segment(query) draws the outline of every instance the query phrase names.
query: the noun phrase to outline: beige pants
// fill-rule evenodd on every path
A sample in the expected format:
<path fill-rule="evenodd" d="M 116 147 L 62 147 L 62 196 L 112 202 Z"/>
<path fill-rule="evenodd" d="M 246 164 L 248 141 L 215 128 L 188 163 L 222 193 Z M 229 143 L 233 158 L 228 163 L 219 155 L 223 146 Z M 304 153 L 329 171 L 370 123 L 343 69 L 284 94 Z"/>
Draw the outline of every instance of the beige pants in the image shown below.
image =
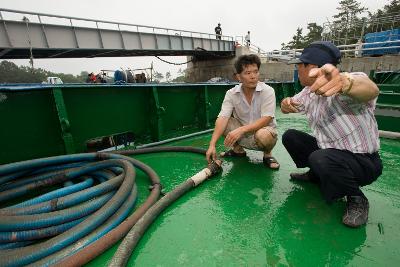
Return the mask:
<path fill-rule="evenodd" d="M 260 129 L 255 133 L 248 133 L 242 136 L 237 142 L 240 146 L 249 149 L 254 150 L 258 150 L 262 151 L 271 150 L 275 145 L 277 141 L 277 133 L 276 129 L 270 126 L 267 126 Z M 243 126 L 236 118 L 230 117 L 227 126 L 223 134 L 226 136 L 230 132 L 242 126 Z"/>

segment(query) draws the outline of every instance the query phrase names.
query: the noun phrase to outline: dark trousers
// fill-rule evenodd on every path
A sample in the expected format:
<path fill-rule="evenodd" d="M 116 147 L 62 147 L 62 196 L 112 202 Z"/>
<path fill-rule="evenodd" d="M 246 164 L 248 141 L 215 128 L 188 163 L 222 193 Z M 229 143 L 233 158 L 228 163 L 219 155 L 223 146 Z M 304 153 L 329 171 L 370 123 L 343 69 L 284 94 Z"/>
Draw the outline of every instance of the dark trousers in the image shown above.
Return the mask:
<path fill-rule="evenodd" d="M 285 132 L 282 137 L 282 142 L 298 168 L 310 167 L 310 179 L 319 184 L 323 196 L 328 203 L 336 199 L 346 196 L 364 195 L 359 187 L 370 184 L 374 181 L 381 175 L 383 166 L 379 155 L 377 152 L 370 154 L 353 153 L 349 151 L 330 148 L 328 149 L 322 149 L 318 147 L 316 138 L 306 133 L 296 130 L 290 129 Z"/>

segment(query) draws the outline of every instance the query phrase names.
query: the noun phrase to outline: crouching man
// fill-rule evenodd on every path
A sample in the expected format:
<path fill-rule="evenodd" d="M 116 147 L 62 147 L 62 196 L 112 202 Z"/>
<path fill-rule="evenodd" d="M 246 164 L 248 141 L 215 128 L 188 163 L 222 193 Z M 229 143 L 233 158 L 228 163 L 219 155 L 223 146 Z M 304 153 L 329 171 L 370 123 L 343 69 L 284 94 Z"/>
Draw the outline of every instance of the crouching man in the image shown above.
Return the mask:
<path fill-rule="evenodd" d="M 247 155 L 243 148 L 264 151 L 263 162 L 268 168 L 277 169 L 280 167 L 278 161 L 272 156 L 271 152 L 277 141 L 277 136 L 275 116 L 276 101 L 273 88 L 259 81 L 259 70 L 261 63 L 257 55 L 242 55 L 235 63 L 235 68 L 240 84 L 227 91 L 223 102 L 222 107 L 215 124 L 215 128 L 206 155 L 207 161 L 215 160 L 217 156 L 216 143 L 221 136 L 225 135 L 224 145 L 230 149 L 228 151 L 221 153 L 221 157 L 244 157 Z"/>
<path fill-rule="evenodd" d="M 323 196 L 328 203 L 340 198 L 346 197 L 347 202 L 342 221 L 346 226 L 357 227 L 366 223 L 368 218 L 369 206 L 368 200 L 359 187 L 370 184 L 382 174 L 382 164 L 378 151 L 380 147 L 377 124 L 374 115 L 374 111 L 379 89 L 364 73 L 340 73 L 336 66 L 340 61 L 341 56 L 338 48 L 329 42 L 315 42 L 304 49 L 300 59 L 296 59 L 289 63 L 297 64 L 300 82 L 305 88 L 293 97 L 283 99 L 281 103 L 281 109 L 283 113 L 293 113 L 300 112 L 306 115 L 313 135 L 292 129 L 285 132 L 282 138 L 283 144 L 299 169 L 308 167 L 309 171 L 302 173 L 294 173 L 290 175 L 292 180 L 315 182 L 319 185 Z"/>

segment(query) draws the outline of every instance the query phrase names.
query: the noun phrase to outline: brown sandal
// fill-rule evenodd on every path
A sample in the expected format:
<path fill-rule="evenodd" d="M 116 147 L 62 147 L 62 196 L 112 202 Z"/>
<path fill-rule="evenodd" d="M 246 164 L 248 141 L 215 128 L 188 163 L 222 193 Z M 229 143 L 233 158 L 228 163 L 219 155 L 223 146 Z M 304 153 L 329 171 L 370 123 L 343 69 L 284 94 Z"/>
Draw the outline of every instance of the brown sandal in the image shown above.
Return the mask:
<path fill-rule="evenodd" d="M 241 153 L 236 152 L 232 149 L 229 150 L 225 152 L 223 152 L 219 155 L 222 157 L 246 157 L 246 152 L 239 152 Z"/>
<path fill-rule="evenodd" d="M 263 164 L 267 167 L 273 170 L 278 170 L 280 168 L 280 164 L 279 163 L 276 159 L 276 158 L 272 156 L 270 157 L 263 157 Z M 273 162 L 274 163 L 276 163 L 279 165 L 276 167 L 272 167 Z"/>

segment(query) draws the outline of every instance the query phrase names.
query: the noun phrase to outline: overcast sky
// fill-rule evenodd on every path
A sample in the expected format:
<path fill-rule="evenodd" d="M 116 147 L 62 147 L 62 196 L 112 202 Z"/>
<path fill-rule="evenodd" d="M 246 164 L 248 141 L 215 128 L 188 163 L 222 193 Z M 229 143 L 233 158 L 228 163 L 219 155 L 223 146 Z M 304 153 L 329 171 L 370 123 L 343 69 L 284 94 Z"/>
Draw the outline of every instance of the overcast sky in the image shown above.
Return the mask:
<path fill-rule="evenodd" d="M 268 0 L 234 1 L 200 0 L 196 1 L 186 0 L 162 0 L 158 1 L 144 0 L 139 1 L 131 0 L 121 0 L 117 1 L 103 0 L 90 1 L 78 0 L 0 0 L 0 7 L 4 8 L 36 12 L 128 23 L 172 28 L 200 32 L 213 33 L 215 25 L 220 22 L 224 35 L 237 36 L 244 36 L 247 31 L 251 31 L 251 42 L 267 51 L 281 48 L 280 43 L 289 41 L 299 26 L 306 29 L 307 23 L 316 22 L 321 25 L 336 14 L 339 0 L 304 0 L 300 1 L 292 0 Z M 99 72 L 100 69 L 137 68 L 149 67 L 152 61 L 156 70 L 164 74 L 170 70 L 174 77 L 179 68 L 162 62 L 154 57 L 130 57 L 128 58 L 63 59 L 53 59 L 49 60 L 35 59 L 35 67 L 40 67 L 51 71 L 78 74 L 83 70 L 91 72 Z M 390 0 L 358 0 L 372 12 L 384 6 Z M 162 57 L 164 59 L 178 63 L 186 61 L 186 57 Z M 28 65 L 28 60 L 16 60 L 17 64 Z M 182 70 L 187 66 L 183 65 Z"/>

